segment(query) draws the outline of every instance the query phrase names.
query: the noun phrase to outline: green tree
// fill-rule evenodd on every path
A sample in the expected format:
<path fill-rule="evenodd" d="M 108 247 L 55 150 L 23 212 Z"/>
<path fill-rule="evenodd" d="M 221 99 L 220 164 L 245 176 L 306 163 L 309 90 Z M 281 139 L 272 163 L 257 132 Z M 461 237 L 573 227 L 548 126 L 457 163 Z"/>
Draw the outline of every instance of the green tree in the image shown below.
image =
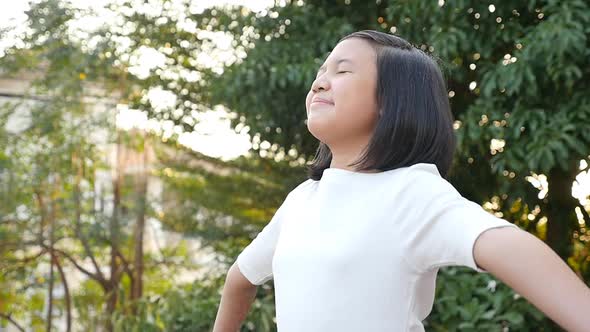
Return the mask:
<path fill-rule="evenodd" d="M 178 253 L 169 251 L 163 260 L 143 252 L 146 218 L 154 215 L 147 197 L 147 151 L 154 137 L 142 133 L 118 131 L 115 126 L 115 105 L 126 90 L 125 73 L 110 60 L 97 55 L 102 48 L 100 41 L 94 49 L 84 48 L 80 40 L 70 32 L 71 22 L 82 13 L 66 2 L 43 1 L 32 4 L 27 14 L 30 30 L 22 39 L 25 48 L 11 47 L 1 61 L 2 75 L 18 77 L 27 71 L 34 76 L 31 86 L 17 103 L 2 105 L 0 116 L 4 121 L 11 117 L 24 118 L 27 127 L 16 131 L 3 125 L 0 129 L 0 223 L 0 248 L 3 291 L 0 312 L 0 318 L 22 328 L 22 321 L 31 322 L 29 327 L 39 329 L 43 326 L 48 331 L 54 329 L 57 312 L 64 312 L 67 330 L 71 331 L 73 311 L 78 309 L 82 316 L 89 314 L 88 327 L 94 326 L 91 321 L 98 319 L 100 326 L 112 331 L 112 315 L 119 308 L 127 314 L 133 314 L 145 289 L 157 289 L 154 284 L 166 285 L 167 274 L 159 270 L 177 260 Z M 71 293 L 65 269 L 78 271 L 98 288 L 99 299 L 84 296 L 86 290 L 97 290 L 88 284 L 79 292 Z M 123 161 L 129 154 L 140 156 L 143 171 L 130 175 L 124 174 Z M 98 171 L 109 171 L 115 175 L 110 186 L 98 187 Z M 110 143 L 116 147 L 115 167 L 106 162 L 105 149 Z M 62 298 L 55 298 L 55 290 L 59 284 L 64 293 Z M 148 274 L 154 282 L 145 288 L 143 281 Z M 48 272 L 40 265 L 49 265 Z M 85 312 L 84 306 L 93 307 Z M 170 274 L 178 269 L 171 267 Z"/>
<path fill-rule="evenodd" d="M 516 4 L 505 0 L 491 4 L 472 1 L 437 2 L 431 1 L 379 1 L 377 6 L 360 8 L 365 4 L 336 1 L 317 1 L 305 3 L 287 1 L 285 6 L 275 5 L 263 15 L 253 13 L 245 20 L 250 28 L 246 40 L 254 45 L 244 61 L 230 65 L 218 79 L 211 81 L 211 104 L 221 103 L 235 111 L 261 138 L 288 148 L 295 146 L 302 155 L 313 156 L 317 142 L 306 133 L 304 99 L 319 64 L 341 36 L 354 30 L 373 29 L 399 34 L 440 59 L 446 76 L 459 139 L 459 149 L 450 181 L 470 199 L 481 203 L 498 198 L 498 211 L 505 218 L 540 236 L 565 260 L 577 255 L 577 260 L 568 261 L 574 269 L 590 280 L 587 227 L 581 227 L 575 212 L 577 207 L 589 222 L 587 209 L 571 196 L 571 186 L 578 172 L 580 160 L 590 158 L 590 104 L 586 92 L 588 88 L 588 23 L 590 19 L 587 1 L 529 1 Z M 217 9 L 207 10 L 194 19 L 210 29 L 236 33 L 231 24 L 243 9 L 233 8 L 224 11 Z M 549 184 L 549 194 L 542 198 L 526 178 L 534 174 L 546 174 Z M 535 232 L 537 222 L 547 217 L 546 232 Z M 586 248 L 584 254 L 572 251 L 574 242 Z M 489 149 L 493 139 L 501 146 Z"/>
<path fill-rule="evenodd" d="M 81 11 L 66 1 L 47 0 L 33 3 L 27 13 L 30 32 L 22 37 L 24 48 L 11 47 L 0 61 L 3 76 L 20 77 L 24 72 L 32 71 L 36 78 L 24 98 L 13 105 L 4 105 L 0 114 L 5 124 L 10 116 L 25 116 L 30 122 L 25 130 L 13 132 L 2 127 L 0 138 L 0 196 L 3 203 L 0 207 L 0 253 L 4 259 L 0 266 L 3 273 L 0 320 L 24 328 L 54 330 L 57 311 L 64 312 L 69 331 L 75 323 L 91 330 L 100 326 L 110 330 L 124 327 L 132 316 L 142 317 L 142 311 L 151 296 L 162 295 L 174 285 L 169 281 L 174 274 L 186 268 L 197 269 L 190 261 L 191 254 L 181 245 L 162 249 L 161 257 L 143 252 L 143 234 L 147 217 L 160 218 L 169 229 L 200 237 L 222 254 L 221 261 L 226 264 L 248 240 L 254 230 L 249 223 L 260 224 L 268 219 L 286 189 L 295 183 L 294 178 L 279 177 L 293 169 L 284 163 L 275 165 L 271 160 L 242 158 L 228 164 L 191 152 L 188 156 L 210 162 L 216 167 L 233 168 L 231 178 L 211 171 L 206 178 L 216 185 L 194 187 L 184 196 L 171 194 L 194 184 L 188 179 L 183 183 L 176 175 L 187 170 L 194 176 L 197 170 L 170 159 L 159 172 L 168 185 L 164 213 L 156 214 L 146 196 L 146 173 L 126 177 L 119 166 L 129 152 L 145 158 L 146 149 L 153 148 L 163 161 L 172 152 L 182 150 L 173 137 L 163 144 L 161 137 L 136 131 L 124 132 L 114 127 L 115 103 L 136 103 L 152 109 L 149 104 L 141 104 L 146 82 L 126 73 L 131 64 L 123 60 L 124 56 L 132 54 L 133 50 L 121 51 L 108 28 L 87 32 L 92 36 L 81 40 L 72 29 L 72 22 L 78 17 L 93 14 Z M 116 145 L 116 167 L 106 164 L 100 145 L 92 139 L 93 133 L 104 133 L 106 141 L 101 143 Z M 80 271 L 86 278 L 79 290 L 71 291 L 63 269 Z M 97 171 L 108 171 L 116 174 L 111 187 L 98 187 Z M 206 221 L 194 218 L 197 212 L 205 209 L 216 212 Z M 229 216 L 241 219 L 241 224 L 227 227 L 219 221 Z M 62 299 L 54 296 L 57 286 L 67 291 Z M 265 178 L 259 176 L 260 171 L 274 174 Z M 169 315 L 180 314 L 182 308 L 171 310 Z M 50 267 L 47 273 L 39 267 L 46 264 Z M 72 323 L 73 315 L 84 319 Z M 188 203 L 188 208 L 178 209 L 179 205 Z M 105 112 L 96 112 L 97 103 Z M 206 289 L 214 295 L 216 288 Z M 153 78 L 146 81 L 159 83 Z M 83 261 L 91 262 L 90 268 Z"/>

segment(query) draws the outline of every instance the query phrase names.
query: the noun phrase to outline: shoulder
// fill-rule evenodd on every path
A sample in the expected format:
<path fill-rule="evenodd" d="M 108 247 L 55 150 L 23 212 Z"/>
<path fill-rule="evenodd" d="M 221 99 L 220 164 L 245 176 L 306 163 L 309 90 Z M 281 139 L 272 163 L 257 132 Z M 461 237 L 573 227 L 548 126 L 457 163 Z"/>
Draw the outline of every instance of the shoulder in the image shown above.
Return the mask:
<path fill-rule="evenodd" d="M 309 189 L 313 184 L 313 180 L 308 180 L 299 184 L 294 188 L 290 191 L 289 191 L 281 204 L 276 212 L 282 211 L 291 210 L 291 206 L 297 206 L 299 199 L 305 193 L 310 191 Z"/>
<path fill-rule="evenodd" d="M 316 185 L 316 181 L 315 181 L 311 179 L 308 179 L 300 183 L 291 190 L 288 193 L 285 199 L 285 203 L 287 201 L 293 200 L 296 197 L 300 196 L 313 190 L 314 186 Z"/>
<path fill-rule="evenodd" d="M 404 177 L 408 183 L 411 190 L 415 191 L 421 195 L 427 196 L 432 195 L 437 195 L 443 193 L 449 193 L 455 195 L 459 194 L 455 187 L 451 183 L 441 176 L 436 166 L 436 165 L 428 163 L 418 163 L 407 168 L 406 173 Z"/>
<path fill-rule="evenodd" d="M 307 192 L 313 189 L 317 183 L 318 182 L 311 179 L 307 179 L 299 184 L 293 189 L 290 191 L 288 196 L 292 196 L 299 195 L 299 194 Z"/>
<path fill-rule="evenodd" d="M 430 174 L 435 175 L 440 177 L 440 174 L 436 165 L 431 163 L 418 163 L 408 167 L 408 171 L 415 172 L 425 172 Z"/>

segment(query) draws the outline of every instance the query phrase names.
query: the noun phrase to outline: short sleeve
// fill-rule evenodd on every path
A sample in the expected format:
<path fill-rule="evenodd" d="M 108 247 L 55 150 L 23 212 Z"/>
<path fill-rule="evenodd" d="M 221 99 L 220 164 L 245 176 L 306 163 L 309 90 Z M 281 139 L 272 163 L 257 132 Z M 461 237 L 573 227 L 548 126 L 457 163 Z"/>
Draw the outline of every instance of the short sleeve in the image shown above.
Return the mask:
<path fill-rule="evenodd" d="M 468 267 L 480 273 L 489 273 L 476 265 L 473 253 L 474 246 L 477 239 L 484 231 L 494 228 L 507 227 L 519 228 L 515 225 L 488 212 L 480 205 L 465 198 L 446 180 L 436 173 L 420 170 L 415 170 L 410 177 L 412 196 L 412 211 L 408 222 L 403 224 L 401 232 L 401 243 L 404 256 L 410 265 L 420 272 L 424 272 L 435 268 L 454 265 Z"/>
<path fill-rule="evenodd" d="M 242 274 L 254 285 L 261 285 L 272 278 L 272 261 L 282 222 L 284 218 L 289 200 L 290 193 L 274 214 L 270 221 L 242 251 L 236 259 L 237 264 Z"/>

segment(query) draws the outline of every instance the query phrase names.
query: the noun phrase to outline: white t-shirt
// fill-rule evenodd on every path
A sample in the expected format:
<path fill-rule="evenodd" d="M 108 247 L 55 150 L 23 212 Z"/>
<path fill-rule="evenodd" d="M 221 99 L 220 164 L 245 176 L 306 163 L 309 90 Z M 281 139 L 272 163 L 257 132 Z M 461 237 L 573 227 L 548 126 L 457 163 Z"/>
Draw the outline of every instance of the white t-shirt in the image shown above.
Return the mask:
<path fill-rule="evenodd" d="M 422 322 L 431 311 L 434 299 L 436 277 L 439 267 L 452 265 L 465 266 L 482 273 L 488 272 L 476 266 L 473 256 L 473 246 L 478 236 L 485 230 L 496 227 L 519 227 L 486 211 L 481 206 L 462 197 L 456 189 L 440 175 L 434 164 L 420 163 L 414 165 L 378 173 L 361 173 L 338 168 L 326 168 L 320 181 L 308 179 L 290 192 L 271 220 L 237 258 L 237 265 L 244 276 L 256 286 L 274 278 L 277 327 L 279 332 L 369 331 L 373 332 L 424 331 Z"/>

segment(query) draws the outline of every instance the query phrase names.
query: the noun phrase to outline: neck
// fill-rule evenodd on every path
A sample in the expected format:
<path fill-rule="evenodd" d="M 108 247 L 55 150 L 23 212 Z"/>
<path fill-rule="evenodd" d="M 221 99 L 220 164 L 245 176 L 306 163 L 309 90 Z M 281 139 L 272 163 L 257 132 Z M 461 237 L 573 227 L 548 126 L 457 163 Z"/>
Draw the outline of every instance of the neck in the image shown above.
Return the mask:
<path fill-rule="evenodd" d="M 357 160 L 361 155 L 362 150 L 366 146 L 367 142 L 363 141 L 355 144 L 347 144 L 345 148 L 343 147 L 334 147 L 330 146 L 330 150 L 332 154 L 332 158 L 330 166 L 332 168 L 337 168 L 344 169 L 352 171 L 356 171 L 356 166 L 348 166 Z M 379 172 L 379 170 L 371 170 L 369 171 L 361 171 L 364 172 L 368 172 L 370 173 Z"/>

